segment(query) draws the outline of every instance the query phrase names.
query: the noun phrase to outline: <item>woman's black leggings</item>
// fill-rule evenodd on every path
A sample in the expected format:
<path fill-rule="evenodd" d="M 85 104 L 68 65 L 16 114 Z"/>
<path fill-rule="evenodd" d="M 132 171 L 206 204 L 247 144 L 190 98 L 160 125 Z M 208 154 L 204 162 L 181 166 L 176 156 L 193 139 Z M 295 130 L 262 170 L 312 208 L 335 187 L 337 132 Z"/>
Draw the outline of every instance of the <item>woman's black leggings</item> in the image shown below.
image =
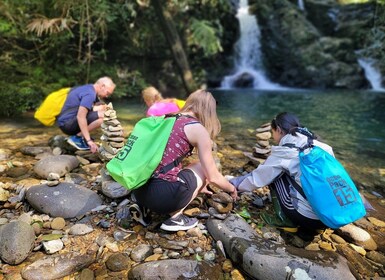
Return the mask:
<path fill-rule="evenodd" d="M 277 197 L 282 210 L 286 216 L 288 218 L 294 223 L 304 228 L 319 229 L 327 227 L 319 220 L 315 220 L 302 215 L 295 209 L 292 203 L 290 195 L 290 188 L 293 187 L 293 184 L 297 184 L 288 174 L 284 174 L 277 179 L 269 186 L 277 192 Z"/>

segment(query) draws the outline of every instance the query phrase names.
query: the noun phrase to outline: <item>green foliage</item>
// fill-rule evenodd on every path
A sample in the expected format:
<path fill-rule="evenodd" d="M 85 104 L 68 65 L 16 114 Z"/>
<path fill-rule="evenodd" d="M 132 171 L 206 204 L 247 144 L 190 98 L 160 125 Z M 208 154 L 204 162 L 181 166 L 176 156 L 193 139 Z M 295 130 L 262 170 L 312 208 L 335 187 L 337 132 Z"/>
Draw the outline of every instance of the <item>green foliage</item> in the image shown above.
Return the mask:
<path fill-rule="evenodd" d="M 189 37 L 189 45 L 195 45 L 202 48 L 205 56 L 209 56 L 214 55 L 223 50 L 218 35 L 221 35 L 222 30 L 220 28 L 216 29 L 214 28 L 212 23 L 206 20 L 198 20 L 193 18 L 190 25 L 191 33 Z"/>
<path fill-rule="evenodd" d="M 57 0 L 53 2 L 49 0 L 1 0 L 0 5 L 0 63 L 2 67 L 0 74 L 0 83 L 6 106 L 1 113 L 5 117 L 36 108 L 50 92 L 62 87 L 92 83 L 102 76 L 110 76 L 117 85 L 113 98 L 131 97 L 140 95 L 141 90 L 150 84 L 179 91 L 182 85 L 165 37 L 160 28 L 158 18 L 149 0 L 136 1 L 118 0 Z M 174 0 L 163 2 L 171 15 L 186 48 L 186 52 L 192 62 L 194 76 L 199 82 L 205 80 L 207 62 L 218 56 L 224 47 L 223 41 L 231 41 L 233 36 L 226 35 L 222 26 L 226 19 L 223 15 L 231 14 L 229 0 Z"/>
<path fill-rule="evenodd" d="M 41 99 L 42 92 L 35 88 L 31 87 L 27 87 L 11 85 L 2 85 L 2 100 L 3 104 L 2 106 L 2 110 L 0 110 L 0 116 L 7 117 L 18 115 L 36 106 L 36 101 Z"/>

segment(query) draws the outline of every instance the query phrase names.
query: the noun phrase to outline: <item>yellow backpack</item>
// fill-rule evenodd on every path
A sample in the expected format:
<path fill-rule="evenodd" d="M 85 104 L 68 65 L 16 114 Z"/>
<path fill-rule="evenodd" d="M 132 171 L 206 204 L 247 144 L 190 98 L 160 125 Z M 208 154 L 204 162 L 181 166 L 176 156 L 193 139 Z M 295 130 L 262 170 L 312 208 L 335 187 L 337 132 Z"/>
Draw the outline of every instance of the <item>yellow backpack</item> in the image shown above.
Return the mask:
<path fill-rule="evenodd" d="M 176 99 L 175 102 L 179 109 L 182 109 L 184 107 L 185 103 L 185 101 L 180 99 Z"/>
<path fill-rule="evenodd" d="M 56 118 L 60 113 L 68 94 L 71 89 L 70 87 L 67 88 L 63 88 L 59 90 L 53 92 L 48 95 L 43 102 L 36 111 L 33 117 L 46 126 L 54 126 Z"/>

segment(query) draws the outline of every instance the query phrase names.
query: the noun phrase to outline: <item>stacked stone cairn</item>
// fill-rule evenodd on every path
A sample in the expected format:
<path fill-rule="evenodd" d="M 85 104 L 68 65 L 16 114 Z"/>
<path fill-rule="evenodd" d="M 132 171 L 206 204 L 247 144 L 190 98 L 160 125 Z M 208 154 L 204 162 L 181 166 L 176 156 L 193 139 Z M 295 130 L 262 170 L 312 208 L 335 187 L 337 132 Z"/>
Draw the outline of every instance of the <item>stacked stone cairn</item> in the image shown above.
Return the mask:
<path fill-rule="evenodd" d="M 116 111 L 113 108 L 112 103 L 109 103 L 105 112 L 103 122 L 101 126 L 103 133 L 101 137 L 102 144 L 99 150 L 99 155 L 102 161 L 107 162 L 113 158 L 120 150 L 124 145 L 124 134 L 123 129 L 117 117 Z"/>
<path fill-rule="evenodd" d="M 252 150 L 252 153 L 243 153 L 256 165 L 258 165 L 264 162 L 271 153 L 271 149 L 270 140 L 272 136 L 271 131 L 270 133 L 271 128 L 270 123 L 265 123 L 256 129 L 256 143 Z"/>
<path fill-rule="evenodd" d="M 103 133 L 101 137 L 101 145 L 99 149 L 99 156 L 102 161 L 106 163 L 112 159 L 121 149 L 125 143 L 124 132 L 119 120 L 117 119 L 117 115 L 111 103 L 109 103 L 104 114 L 103 122 L 101 126 Z M 112 177 L 109 174 L 106 168 L 102 168 L 100 172 L 101 176 L 101 192 L 108 197 L 113 198 L 119 198 L 127 195 L 129 191 L 118 183 L 114 181 Z"/>

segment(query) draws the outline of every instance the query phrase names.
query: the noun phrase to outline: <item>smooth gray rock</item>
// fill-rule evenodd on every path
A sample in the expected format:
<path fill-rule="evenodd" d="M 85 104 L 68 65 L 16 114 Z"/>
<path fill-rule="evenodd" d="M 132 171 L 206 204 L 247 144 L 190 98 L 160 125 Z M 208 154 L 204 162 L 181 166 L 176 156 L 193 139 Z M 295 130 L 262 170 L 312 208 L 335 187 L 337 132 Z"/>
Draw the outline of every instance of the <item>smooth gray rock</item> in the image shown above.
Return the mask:
<path fill-rule="evenodd" d="M 171 280 L 188 279 L 192 280 L 195 279 L 206 280 L 219 279 L 223 279 L 221 268 L 218 266 L 210 264 L 204 261 L 200 262 L 193 260 L 175 259 L 177 260 L 170 260 L 154 261 L 146 263 L 140 264 L 131 269 L 128 274 L 128 279 L 138 279 L 143 280 L 164 279 Z"/>
<path fill-rule="evenodd" d="M 28 224 L 22 221 L 15 221 L 4 225 L 0 229 L 0 256 L 3 261 L 9 264 L 14 265 L 20 264 L 22 262 L 27 258 L 33 247 L 35 239 L 35 234 L 33 228 Z"/>
<path fill-rule="evenodd" d="M 289 279 L 294 275 L 300 275 L 318 280 L 341 279 L 341 274 L 345 280 L 350 279 L 355 280 L 348 267 L 346 259 L 339 255 L 333 252 L 319 251 L 315 252 L 275 243 L 269 240 L 264 239 L 260 236 L 240 217 L 236 215 L 230 215 L 224 220 L 219 220 L 210 218 L 207 222 L 207 228 L 214 239 L 222 241 L 228 255 L 234 262 L 238 264 L 250 275 L 256 279 L 272 280 L 279 279 Z"/>
<path fill-rule="evenodd" d="M 78 271 L 90 265 L 96 258 L 91 254 L 82 254 L 75 252 L 71 253 L 68 253 L 61 255 L 44 258 L 40 259 L 29 265 L 24 268 L 21 272 L 23 279 L 30 280 L 49 280 L 58 279 Z"/>
<path fill-rule="evenodd" d="M 106 196 L 110 198 L 119 198 L 127 196 L 130 192 L 130 190 L 129 190 L 118 183 L 114 181 L 103 181 L 102 183 L 101 192 Z"/>
<path fill-rule="evenodd" d="M 57 173 L 61 177 L 70 172 L 79 165 L 79 160 L 75 156 L 67 155 L 59 155 L 57 156 L 45 157 L 37 162 L 34 167 L 34 172 L 42 178 L 46 179 L 50 173 Z"/>
<path fill-rule="evenodd" d="M 33 208 L 42 213 L 46 213 L 53 217 L 72 218 L 83 215 L 95 208 L 102 205 L 102 201 L 98 194 L 84 187 L 69 183 L 61 183 L 54 187 L 50 187 L 45 184 L 33 186 L 28 189 L 26 194 L 26 198 Z"/>
<path fill-rule="evenodd" d="M 130 256 L 132 260 L 136 262 L 140 262 L 142 261 L 153 253 L 153 249 L 151 245 L 143 244 L 139 244 L 141 245 L 136 246 L 131 252 Z"/>
<path fill-rule="evenodd" d="M 35 156 L 37 155 L 45 153 L 51 153 L 52 155 L 52 151 L 50 147 L 46 146 L 25 146 L 20 149 L 20 151 L 25 155 Z"/>

